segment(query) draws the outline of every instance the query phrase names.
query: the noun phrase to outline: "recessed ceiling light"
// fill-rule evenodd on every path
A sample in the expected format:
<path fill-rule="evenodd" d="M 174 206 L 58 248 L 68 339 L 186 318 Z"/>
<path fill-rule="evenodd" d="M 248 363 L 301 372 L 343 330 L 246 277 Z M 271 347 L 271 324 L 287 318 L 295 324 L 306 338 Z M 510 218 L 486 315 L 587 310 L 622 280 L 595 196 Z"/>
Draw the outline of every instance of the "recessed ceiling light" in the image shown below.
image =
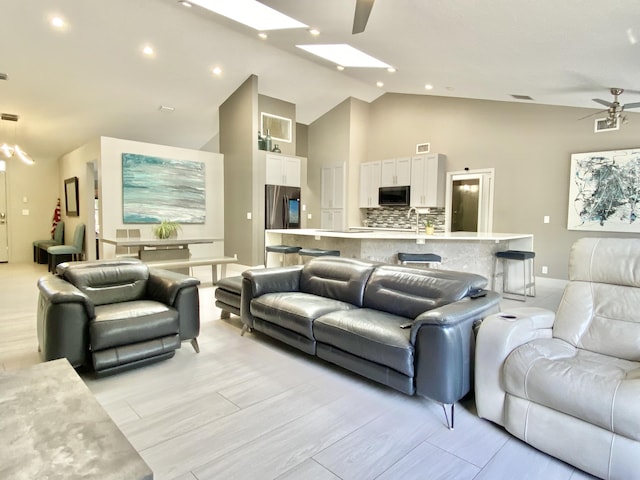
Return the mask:
<path fill-rule="evenodd" d="M 313 45 L 296 45 L 296 47 L 337 64 L 348 67 L 390 68 L 389 65 L 347 44 L 317 44 Z"/>
<path fill-rule="evenodd" d="M 59 16 L 55 16 L 51 18 L 51 25 L 56 28 L 63 28 L 66 24 L 63 18 Z"/>
<path fill-rule="evenodd" d="M 320 31 L 319 30 L 315 28 L 311 28 L 310 30 L 309 28 L 309 32 L 312 36 L 316 36 L 320 35 Z"/>
<path fill-rule="evenodd" d="M 267 33 L 263 32 L 260 32 L 258 35 L 261 39 L 266 40 L 268 37 Z"/>
<path fill-rule="evenodd" d="M 180 0 L 178 3 L 185 7 L 190 8 L 194 5 L 188 1 L 184 0 Z"/>
<path fill-rule="evenodd" d="M 338 65 L 336 66 L 337 70 L 342 71 L 346 70 L 345 69 L 345 67 L 341 65 Z"/>
<path fill-rule="evenodd" d="M 397 70 L 393 67 L 388 67 L 387 70 L 390 73 L 395 73 Z"/>
<path fill-rule="evenodd" d="M 432 90 L 434 88 L 433 85 L 429 84 L 426 84 L 424 88 L 427 90 Z"/>
<path fill-rule="evenodd" d="M 191 0 L 191 2 L 213 12 L 221 15 L 248 26 L 257 30 L 272 30 L 296 28 L 307 28 L 307 25 L 302 23 L 255 0 Z"/>
<path fill-rule="evenodd" d="M 160 112 L 171 113 L 175 110 L 175 107 L 163 105 L 160 105 L 159 110 Z"/>
<path fill-rule="evenodd" d="M 378 81 L 376 84 L 377 87 L 383 87 L 384 85 L 385 84 L 381 81 Z"/>
<path fill-rule="evenodd" d="M 152 47 L 148 45 L 145 45 L 142 50 L 144 54 L 148 56 L 152 56 L 154 53 L 154 51 Z"/>
<path fill-rule="evenodd" d="M 212 73 L 215 75 L 220 75 L 222 73 L 222 69 L 218 66 L 217 66 L 212 69 Z"/>

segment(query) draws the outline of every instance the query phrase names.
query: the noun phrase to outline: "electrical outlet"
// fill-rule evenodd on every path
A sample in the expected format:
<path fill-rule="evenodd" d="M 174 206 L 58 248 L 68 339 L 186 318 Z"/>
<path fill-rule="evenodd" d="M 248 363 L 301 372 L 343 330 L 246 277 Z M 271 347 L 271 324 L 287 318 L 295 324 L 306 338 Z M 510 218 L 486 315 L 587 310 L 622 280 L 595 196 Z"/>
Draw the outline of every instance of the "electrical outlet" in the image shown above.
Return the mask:
<path fill-rule="evenodd" d="M 307 214 L 307 219 L 311 220 L 312 218 L 312 214 L 310 213 Z"/>
<path fill-rule="evenodd" d="M 252 218 L 252 214 L 251 212 L 247 212 L 246 217 L 247 220 L 251 220 Z"/>
<path fill-rule="evenodd" d="M 541 273 L 544 274 L 548 274 L 548 267 L 546 266 L 542 266 Z"/>
<path fill-rule="evenodd" d="M 548 224 L 550 223 L 550 215 L 549 217 L 548 215 L 543 217 L 543 223 Z"/>
<path fill-rule="evenodd" d="M 419 238 L 416 240 L 416 244 L 422 245 L 425 244 L 425 239 L 423 238 Z"/>

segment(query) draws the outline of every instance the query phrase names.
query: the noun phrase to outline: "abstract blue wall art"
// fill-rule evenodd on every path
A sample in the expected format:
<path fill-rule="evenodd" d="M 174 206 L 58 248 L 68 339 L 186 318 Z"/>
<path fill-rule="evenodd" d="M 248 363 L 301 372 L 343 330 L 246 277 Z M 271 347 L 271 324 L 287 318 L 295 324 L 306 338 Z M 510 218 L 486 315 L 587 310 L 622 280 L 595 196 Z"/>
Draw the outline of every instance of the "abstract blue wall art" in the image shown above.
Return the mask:
<path fill-rule="evenodd" d="M 205 222 L 206 212 L 205 194 L 206 190 L 205 164 L 201 162 L 170 159 L 123 152 L 122 157 L 123 219 L 124 224 L 139 223 L 157 223 L 166 219 L 180 223 L 201 224 Z"/>
<path fill-rule="evenodd" d="M 571 154 L 571 165 L 568 219 L 568 230 L 574 230 L 613 232 L 640 232 L 640 161 L 640 147 L 635 149 Z"/>

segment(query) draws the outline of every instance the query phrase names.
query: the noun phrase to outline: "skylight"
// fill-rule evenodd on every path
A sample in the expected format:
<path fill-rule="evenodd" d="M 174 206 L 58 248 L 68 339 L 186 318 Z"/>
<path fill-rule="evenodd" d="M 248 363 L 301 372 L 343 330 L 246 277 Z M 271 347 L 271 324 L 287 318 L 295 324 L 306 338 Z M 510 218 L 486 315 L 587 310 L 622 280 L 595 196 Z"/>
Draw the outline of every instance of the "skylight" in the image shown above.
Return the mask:
<path fill-rule="evenodd" d="M 194 4 L 198 5 L 206 9 L 248 26 L 256 30 L 262 31 L 297 28 L 307 28 L 308 26 L 257 1 L 253 0 L 189 0 Z"/>
<path fill-rule="evenodd" d="M 315 45 L 295 45 L 299 48 L 339 65 L 346 67 L 390 68 L 391 66 L 347 44 L 317 44 Z"/>

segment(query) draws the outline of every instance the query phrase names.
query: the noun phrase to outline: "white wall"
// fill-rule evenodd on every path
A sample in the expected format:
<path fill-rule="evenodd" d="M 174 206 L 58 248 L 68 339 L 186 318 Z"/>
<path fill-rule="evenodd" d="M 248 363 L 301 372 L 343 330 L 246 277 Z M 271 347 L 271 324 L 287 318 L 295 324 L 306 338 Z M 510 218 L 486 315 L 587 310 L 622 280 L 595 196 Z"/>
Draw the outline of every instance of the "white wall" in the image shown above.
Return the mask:
<path fill-rule="evenodd" d="M 204 224 L 183 224 L 178 235 L 185 238 L 224 237 L 224 178 L 223 155 L 209 152 L 124 140 L 106 137 L 100 137 L 100 156 L 98 162 L 101 238 L 115 238 L 116 228 L 140 228 L 142 238 L 153 238 L 153 224 L 123 224 L 122 189 L 122 153 L 132 153 L 174 159 L 204 162 L 206 180 L 206 218 Z M 189 247 L 194 257 L 211 256 L 222 256 L 224 251 L 224 242 L 216 242 L 215 244 L 193 245 Z M 114 254 L 114 247 L 110 245 L 101 245 L 101 258 L 111 258 Z"/>
<path fill-rule="evenodd" d="M 36 165 L 27 165 L 15 158 L 6 160 L 6 187 L 9 263 L 23 263 L 32 262 L 32 243 L 36 240 L 47 239 L 51 237 L 52 219 L 57 199 L 64 190 L 58 176 L 58 163 L 53 159 L 36 158 Z"/>
<path fill-rule="evenodd" d="M 71 152 L 61 157 L 59 161 L 59 177 L 62 220 L 65 222 L 65 244 L 73 244 L 74 229 L 82 222 L 85 226 L 84 251 L 87 259 L 96 259 L 94 213 L 92 206 L 94 195 L 94 182 L 93 175 L 89 173 L 88 165 L 96 162 L 99 156 L 99 140 L 94 140 Z M 79 216 L 70 217 L 66 216 L 66 210 L 64 186 L 64 180 L 73 177 L 78 177 L 78 196 Z"/>

